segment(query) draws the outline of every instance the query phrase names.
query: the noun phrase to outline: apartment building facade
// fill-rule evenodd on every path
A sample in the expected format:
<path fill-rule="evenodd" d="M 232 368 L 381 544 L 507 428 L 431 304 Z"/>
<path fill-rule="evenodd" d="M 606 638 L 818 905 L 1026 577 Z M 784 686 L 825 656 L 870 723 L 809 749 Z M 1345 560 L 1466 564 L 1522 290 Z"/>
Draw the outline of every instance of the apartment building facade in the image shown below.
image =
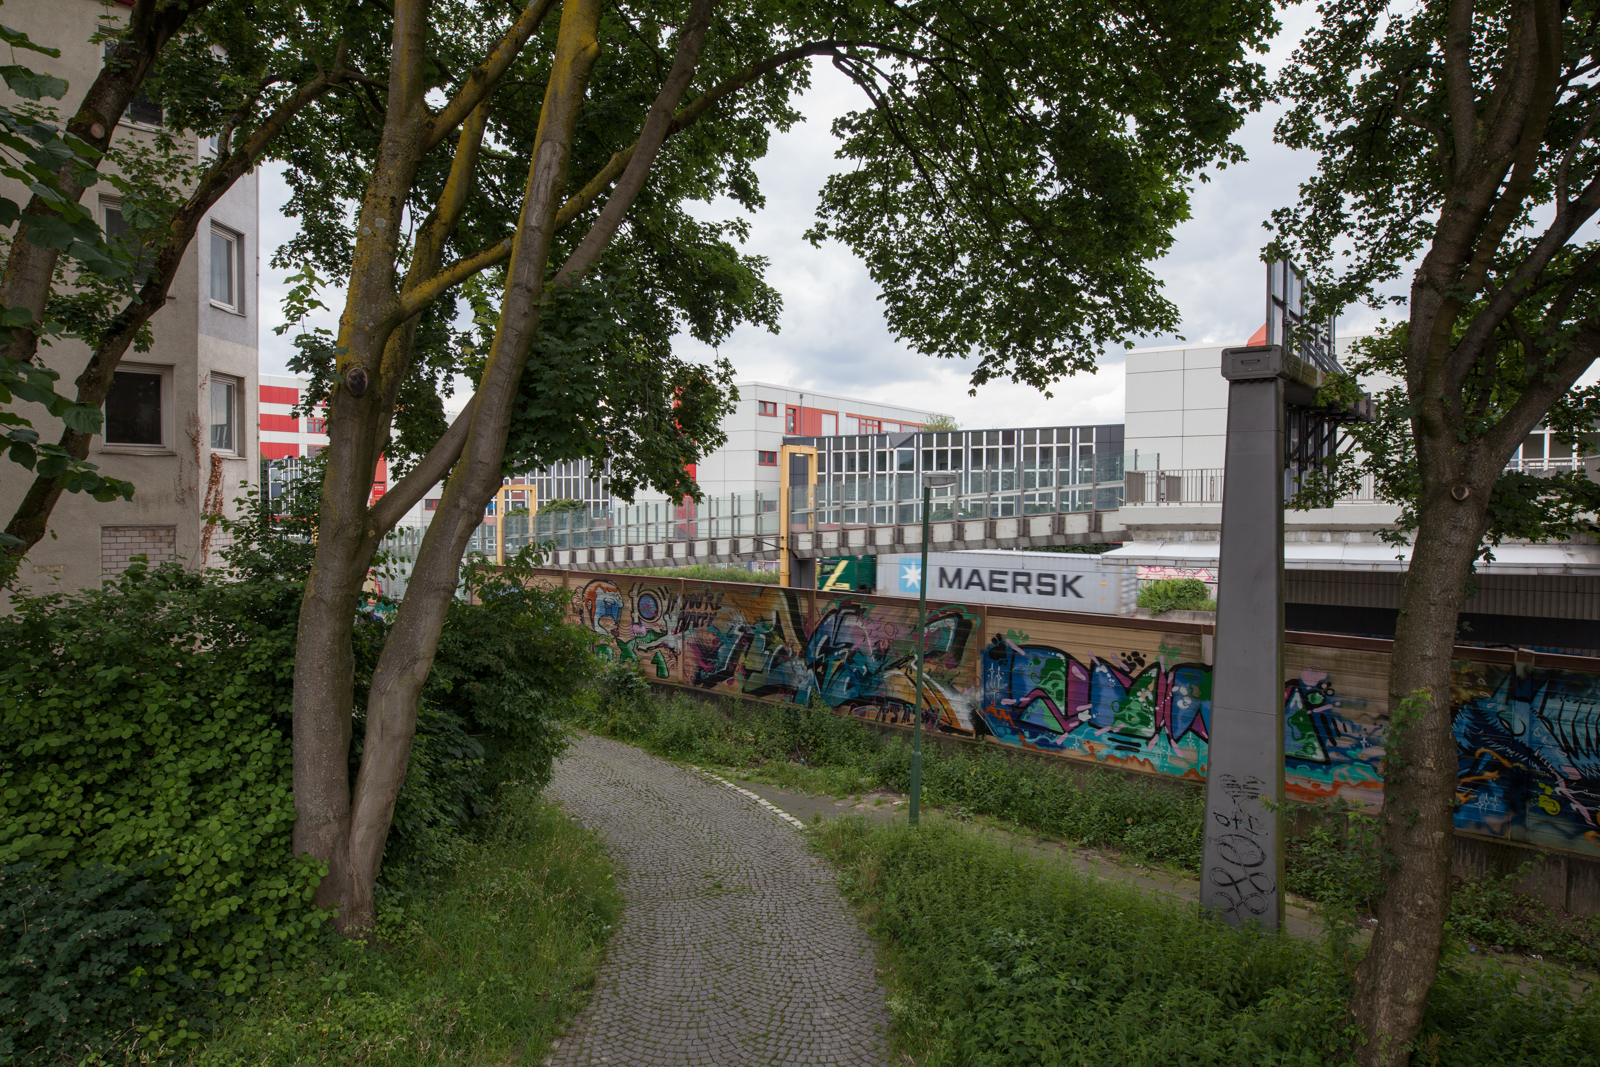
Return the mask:
<path fill-rule="evenodd" d="M 258 178 L 246 174 L 207 215 L 184 258 L 165 307 L 150 321 L 153 342 L 148 352 L 129 352 L 118 368 L 106 406 L 104 427 L 92 443 L 89 457 L 104 473 L 134 483 L 134 499 L 101 503 L 78 494 L 63 494 L 53 512 L 47 536 L 29 553 L 18 576 L 19 584 L 35 591 L 92 587 L 121 572 L 136 554 L 155 562 L 178 560 L 193 568 L 216 564 L 224 533 L 205 516 L 236 513 L 236 501 L 257 479 L 256 422 L 259 308 Z M 106 48 L 92 37 L 125 21 L 127 8 L 94 0 L 58 0 L 6 7 L 6 22 L 37 42 L 61 49 L 59 59 L 29 53 L 27 64 L 68 81 L 69 89 L 60 106 L 70 109 L 97 76 Z M 130 108 L 116 132 L 117 143 L 150 142 L 163 131 L 163 109 L 143 98 Z M 89 349 L 80 341 L 58 340 L 40 351 L 68 391 L 88 360 Z M 126 232 L 121 206 L 110 184 L 101 182 L 83 196 L 109 237 Z M 13 465 L 0 480 L 0 506 L 8 518 L 28 488 L 28 473 Z M 45 441 L 59 437 L 61 425 L 34 405 L 24 412 Z M 210 147 L 186 131 L 166 130 L 200 158 Z M 21 202 L 28 193 L 12 187 L 7 193 Z"/>

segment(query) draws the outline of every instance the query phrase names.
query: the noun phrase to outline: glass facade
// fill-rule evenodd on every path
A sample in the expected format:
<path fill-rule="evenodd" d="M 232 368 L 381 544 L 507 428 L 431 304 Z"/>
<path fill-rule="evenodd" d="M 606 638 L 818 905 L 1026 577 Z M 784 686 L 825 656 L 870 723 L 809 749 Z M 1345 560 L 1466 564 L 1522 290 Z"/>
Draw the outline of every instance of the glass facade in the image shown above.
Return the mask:
<path fill-rule="evenodd" d="M 1124 426 L 1112 425 L 970 430 L 786 439 L 786 443 L 816 447 L 818 454 L 814 502 L 816 528 L 914 523 L 920 521 L 920 475 L 925 472 L 956 472 L 956 486 L 935 492 L 931 520 L 1001 518 L 1037 514 L 1116 509 L 1122 504 Z"/>

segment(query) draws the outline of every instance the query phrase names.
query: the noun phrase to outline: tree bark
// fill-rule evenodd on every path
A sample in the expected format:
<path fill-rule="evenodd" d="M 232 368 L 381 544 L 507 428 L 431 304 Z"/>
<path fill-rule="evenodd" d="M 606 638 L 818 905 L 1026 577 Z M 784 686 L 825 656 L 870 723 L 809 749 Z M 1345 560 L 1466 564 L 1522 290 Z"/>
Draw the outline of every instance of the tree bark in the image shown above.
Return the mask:
<path fill-rule="evenodd" d="M 482 520 L 484 506 L 499 484 L 511 413 L 523 367 L 537 327 L 555 219 L 570 160 L 573 131 L 599 46 L 596 36 L 600 0 L 566 0 L 554 61 L 532 157 L 498 328 L 478 390 L 463 455 L 454 468 L 424 539 L 394 626 L 381 654 L 368 697 L 366 735 L 349 818 L 348 869 L 340 880 L 339 927 L 347 933 L 363 929 L 373 922 L 373 889 L 413 741 L 419 697 L 430 671 L 444 617 L 457 586 L 459 563 L 471 533 Z"/>
<path fill-rule="evenodd" d="M 370 536 L 367 509 L 380 431 L 390 417 L 382 402 L 387 391 L 377 379 L 382 355 L 395 324 L 389 314 L 396 301 L 394 279 L 400 217 L 422 156 L 428 113 L 423 101 L 428 3 L 424 0 L 398 0 L 394 7 L 388 105 L 383 132 L 357 222 L 357 241 L 338 338 L 340 383 L 330 396 L 328 427 L 330 456 L 321 492 L 316 554 L 301 605 L 297 637 L 293 705 L 293 773 L 296 819 L 291 842 L 296 855 L 310 854 L 329 868 L 313 899 L 319 907 L 338 907 L 349 895 L 348 833 L 350 802 L 349 769 L 354 665 L 351 633 L 359 593 L 377 546 L 377 536 Z"/>
<path fill-rule="evenodd" d="M 67 125 L 66 132 L 88 144 L 97 154 L 88 163 L 96 169 L 128 104 L 134 99 L 158 53 L 190 16 L 208 6 L 210 0 L 190 0 L 164 4 L 156 0 L 135 0 L 129 16 L 127 32 L 107 59 Z M 0 306 L 26 308 L 35 322 L 42 321 L 60 251 L 35 245 L 27 239 L 29 217 L 57 214 L 48 201 L 35 194 L 24 208 L 0 282 Z M 3 348 L 6 355 L 15 360 L 31 360 L 37 351 L 38 337 L 31 329 L 16 327 L 13 341 Z M 56 174 L 62 191 L 74 201 L 88 188 L 72 179 L 79 163 L 68 163 Z"/>
<path fill-rule="evenodd" d="M 1374 937 L 1356 972 L 1352 1013 L 1368 1039 L 1358 1055 L 1363 1067 L 1401 1067 L 1408 1062 L 1410 1044 L 1420 1030 L 1427 999 L 1436 976 L 1451 893 L 1450 876 L 1457 762 L 1451 717 L 1450 676 L 1458 616 L 1484 532 L 1487 492 L 1469 486 L 1467 499 L 1456 501 L 1447 487 L 1421 509 L 1422 526 L 1404 584 L 1389 681 L 1389 722 L 1380 833 L 1386 872 L 1384 893 L 1377 900 Z"/>

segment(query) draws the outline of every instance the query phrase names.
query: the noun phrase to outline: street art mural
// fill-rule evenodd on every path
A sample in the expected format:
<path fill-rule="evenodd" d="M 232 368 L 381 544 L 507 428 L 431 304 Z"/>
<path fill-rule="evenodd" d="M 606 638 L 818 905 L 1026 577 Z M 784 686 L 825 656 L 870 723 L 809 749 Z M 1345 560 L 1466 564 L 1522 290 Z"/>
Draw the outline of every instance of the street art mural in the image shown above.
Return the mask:
<path fill-rule="evenodd" d="M 687 610 L 690 622 L 698 621 L 695 612 L 674 583 L 638 581 L 629 582 L 600 579 L 587 582 L 572 600 L 582 626 L 594 635 L 593 651 L 601 659 L 636 663 L 650 677 L 669 682 L 677 677 Z"/>
<path fill-rule="evenodd" d="M 1453 682 L 1454 734 L 1458 751 L 1457 826 L 1461 829 L 1533 844 L 1600 855 L 1600 829 L 1595 821 L 1600 809 L 1600 675 L 1520 664 L 1515 667 L 1472 663 L 1459 669 Z"/>
<path fill-rule="evenodd" d="M 814 619 L 805 616 L 806 601 L 793 589 L 760 588 L 745 592 L 721 593 L 707 624 L 686 635 L 684 681 L 699 688 L 803 704 L 818 700 L 837 710 L 880 721 L 910 722 L 915 704 L 916 611 L 897 605 L 887 606 L 849 597 L 818 602 Z M 931 610 L 924 630 L 927 667 L 924 701 L 924 723 L 971 734 L 977 694 L 976 673 L 969 661 L 979 619 L 962 607 Z"/>
<path fill-rule="evenodd" d="M 927 647 L 924 725 L 1081 760 L 1199 780 L 1206 774 L 1213 679 L 1197 637 L 1106 624 L 1056 624 L 947 605 L 932 607 L 922 637 Z M 573 612 L 603 659 L 635 663 L 652 679 L 789 704 L 819 700 L 838 711 L 885 722 L 909 723 L 915 698 L 916 605 L 873 598 L 823 598 L 793 589 L 609 577 L 592 579 L 574 591 Z M 1460 664 L 1454 683 L 1454 732 L 1459 758 L 1457 827 L 1465 831 L 1600 857 L 1600 672 L 1473 662 Z M 1381 805 L 1388 653 L 1293 645 L 1287 647 L 1283 710 L 1287 796 L 1304 802 L 1344 801 L 1371 811 Z"/>
<path fill-rule="evenodd" d="M 1026 634 L 993 635 L 983 655 L 980 716 L 983 727 L 1003 743 L 1203 781 L 1208 756 L 1212 667 L 1185 656 L 1185 649 L 1163 638 L 1153 653 L 1136 650 L 1110 654 L 1074 654 L 1046 644 L 1028 643 Z M 1327 672 L 1308 668 L 1286 682 L 1284 708 L 1287 793 L 1297 800 L 1316 800 L 1339 797 L 1364 807 L 1374 806 L 1381 795 L 1377 725 L 1351 718 L 1369 710 L 1366 698 L 1339 693 Z"/>

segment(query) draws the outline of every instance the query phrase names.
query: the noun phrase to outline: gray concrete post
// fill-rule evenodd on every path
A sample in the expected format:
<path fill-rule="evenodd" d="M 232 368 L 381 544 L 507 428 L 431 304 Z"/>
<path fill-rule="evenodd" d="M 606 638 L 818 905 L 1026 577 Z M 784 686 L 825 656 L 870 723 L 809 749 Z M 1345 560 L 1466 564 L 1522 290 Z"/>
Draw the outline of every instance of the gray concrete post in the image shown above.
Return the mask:
<path fill-rule="evenodd" d="M 1281 930 L 1284 904 L 1281 817 L 1284 779 L 1283 652 L 1284 381 L 1279 376 L 1248 378 L 1249 370 L 1230 366 L 1225 352 L 1224 374 L 1230 377 L 1214 667 L 1212 690 L 1201 903 L 1231 925 Z M 1257 360 L 1276 372 L 1277 360 Z"/>

